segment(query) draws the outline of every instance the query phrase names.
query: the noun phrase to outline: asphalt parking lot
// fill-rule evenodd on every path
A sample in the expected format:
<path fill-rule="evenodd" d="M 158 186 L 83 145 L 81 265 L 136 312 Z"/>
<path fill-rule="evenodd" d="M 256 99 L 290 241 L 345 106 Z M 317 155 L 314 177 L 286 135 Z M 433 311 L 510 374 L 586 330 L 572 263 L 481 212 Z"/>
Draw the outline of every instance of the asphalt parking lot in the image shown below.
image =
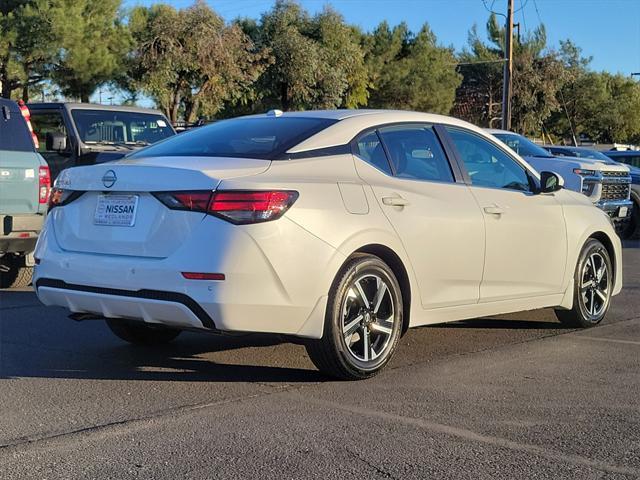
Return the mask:
<path fill-rule="evenodd" d="M 563 328 L 547 310 L 410 330 L 390 367 L 373 380 L 351 383 L 327 381 L 314 370 L 303 348 L 266 336 L 227 338 L 187 333 L 170 346 L 159 348 L 129 347 L 111 334 L 100 320 L 77 323 L 67 319 L 65 310 L 41 307 L 31 291 L 0 291 L 0 476 L 3 480 L 31 478 L 196 478 L 506 478 L 560 478 L 605 479 L 640 477 L 640 241 L 624 249 L 625 287 L 603 325 L 585 332 Z"/>

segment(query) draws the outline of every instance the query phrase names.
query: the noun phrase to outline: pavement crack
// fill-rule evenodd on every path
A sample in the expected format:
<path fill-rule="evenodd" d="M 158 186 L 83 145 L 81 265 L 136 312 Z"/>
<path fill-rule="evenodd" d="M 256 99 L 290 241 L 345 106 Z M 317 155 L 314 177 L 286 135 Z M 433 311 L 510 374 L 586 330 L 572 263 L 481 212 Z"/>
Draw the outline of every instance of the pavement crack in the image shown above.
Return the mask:
<path fill-rule="evenodd" d="M 566 463 L 585 467 L 606 472 L 637 477 L 640 476 L 640 469 L 610 464 L 578 455 L 549 449 L 533 444 L 523 443 L 462 428 L 413 417 L 408 417 L 400 415 L 376 410 L 360 406 L 354 406 L 316 398 L 304 397 L 297 392 L 291 391 L 288 396 L 303 402 L 310 403 L 322 407 L 368 417 L 394 424 L 400 424 L 438 434 L 455 437 L 468 442 L 479 443 L 491 446 L 543 457 L 553 461 Z"/>
<path fill-rule="evenodd" d="M 359 453 L 351 449 L 347 448 L 346 451 L 352 457 L 368 466 L 380 474 L 387 478 L 390 478 L 394 480 L 400 480 L 399 477 L 396 477 L 389 472 L 373 463 L 369 461 Z"/>
<path fill-rule="evenodd" d="M 142 416 L 90 426 L 58 433 L 33 437 L 25 437 L 19 438 L 14 441 L 0 445 L 0 453 L 16 450 L 26 446 L 35 446 L 78 436 L 114 432 L 119 428 L 140 426 L 147 423 L 178 415 L 182 415 L 223 405 L 246 401 L 277 394 L 300 388 L 302 386 L 296 386 L 289 389 L 285 388 L 275 388 L 262 383 L 261 385 L 270 387 L 271 391 L 236 397 L 213 402 L 206 402 L 189 405 L 184 405 L 177 407 L 161 410 Z"/>

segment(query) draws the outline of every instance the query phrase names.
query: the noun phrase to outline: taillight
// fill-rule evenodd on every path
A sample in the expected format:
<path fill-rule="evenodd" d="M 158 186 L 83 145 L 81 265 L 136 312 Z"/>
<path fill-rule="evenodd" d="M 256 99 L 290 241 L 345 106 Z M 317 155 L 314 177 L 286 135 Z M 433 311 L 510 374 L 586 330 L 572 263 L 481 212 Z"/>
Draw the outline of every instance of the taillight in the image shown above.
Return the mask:
<path fill-rule="evenodd" d="M 206 212 L 208 207 L 212 192 L 210 191 L 194 191 L 192 192 L 162 192 L 154 193 L 155 197 L 158 199 L 169 208 L 176 210 L 186 210 L 191 211 Z"/>
<path fill-rule="evenodd" d="M 80 191 L 66 190 L 54 187 L 51 191 L 49 202 L 49 210 L 59 206 L 63 206 L 67 204 L 80 197 L 84 192 Z"/>
<path fill-rule="evenodd" d="M 298 192 L 292 191 L 222 191 L 213 193 L 208 209 L 209 213 L 218 216 L 236 224 L 246 224 L 264 222 L 280 218 L 298 198 Z"/>
<path fill-rule="evenodd" d="M 49 197 L 51 189 L 51 180 L 50 171 L 48 166 L 39 166 L 39 204 L 47 204 L 49 201 Z"/>
<path fill-rule="evenodd" d="M 158 192 L 153 195 L 170 209 L 201 212 L 217 216 L 235 224 L 249 224 L 269 221 L 278 219 L 291 207 L 298 197 L 298 192 L 292 191 L 273 190 L 269 191 L 218 191 L 214 192 L 204 191 L 182 192 Z"/>

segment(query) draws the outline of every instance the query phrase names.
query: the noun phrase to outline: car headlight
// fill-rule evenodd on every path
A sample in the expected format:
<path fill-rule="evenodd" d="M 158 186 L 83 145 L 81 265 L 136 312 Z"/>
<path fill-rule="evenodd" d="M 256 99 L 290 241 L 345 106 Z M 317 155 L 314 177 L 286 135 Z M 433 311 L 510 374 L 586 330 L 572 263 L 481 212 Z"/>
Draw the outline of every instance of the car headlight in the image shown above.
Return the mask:
<path fill-rule="evenodd" d="M 575 173 L 582 176 L 594 176 L 596 175 L 596 171 L 592 170 L 583 169 L 579 168 L 576 168 L 572 171 Z"/>

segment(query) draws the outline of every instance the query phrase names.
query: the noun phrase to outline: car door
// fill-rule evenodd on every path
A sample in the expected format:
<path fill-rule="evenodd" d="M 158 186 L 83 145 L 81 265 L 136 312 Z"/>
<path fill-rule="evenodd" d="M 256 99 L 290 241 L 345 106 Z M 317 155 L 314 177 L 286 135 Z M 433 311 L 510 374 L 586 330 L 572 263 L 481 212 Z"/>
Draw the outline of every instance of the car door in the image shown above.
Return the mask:
<path fill-rule="evenodd" d="M 380 207 L 397 233 L 408 255 L 418 283 L 422 305 L 427 309 L 477 303 L 484 261 L 484 228 L 482 215 L 474 198 L 460 176 L 456 179 L 434 128 L 424 124 L 403 124 L 379 128 L 362 134 L 354 143 L 354 155 L 365 162 L 356 161 L 358 173 L 371 187 Z"/>
<path fill-rule="evenodd" d="M 34 130 L 39 140 L 39 152 L 45 159 L 50 168 L 52 179 L 55 179 L 63 169 L 74 166 L 74 161 L 71 144 L 63 114 L 61 109 L 52 109 L 48 110 L 34 109 L 31 114 L 31 118 Z M 53 150 L 47 139 L 48 134 L 64 134 L 67 139 L 67 148 L 63 151 Z"/>
<path fill-rule="evenodd" d="M 486 247 L 484 271 L 480 292 L 480 302 L 486 302 L 561 293 L 564 278 L 567 255 L 567 240 L 566 227 L 562 208 L 553 194 L 536 194 L 535 181 L 532 173 L 517 159 L 496 143 L 474 132 L 459 127 L 446 127 L 456 151 L 461 165 L 467 172 L 471 192 L 477 200 L 485 219 Z"/>
<path fill-rule="evenodd" d="M 12 101 L 0 99 L 0 215 L 23 215 L 37 213 L 41 207 L 39 200 L 40 189 L 39 180 L 41 162 L 35 151 L 33 140 L 18 105 Z M 3 230 L 5 225 L 0 225 Z"/>

